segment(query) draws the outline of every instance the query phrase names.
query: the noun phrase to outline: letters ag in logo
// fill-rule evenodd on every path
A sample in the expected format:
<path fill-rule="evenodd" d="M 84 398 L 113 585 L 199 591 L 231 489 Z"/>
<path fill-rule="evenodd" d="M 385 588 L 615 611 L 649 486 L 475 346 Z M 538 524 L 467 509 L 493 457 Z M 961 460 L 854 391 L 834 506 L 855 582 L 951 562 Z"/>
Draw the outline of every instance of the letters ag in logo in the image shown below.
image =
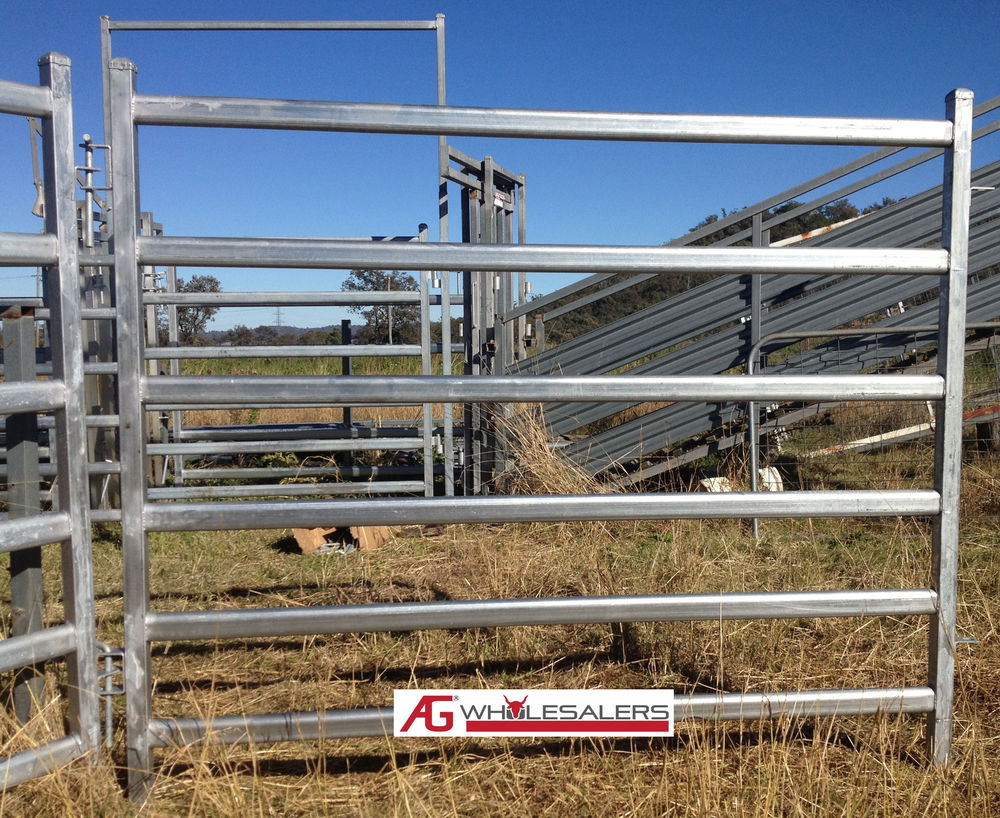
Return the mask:
<path fill-rule="evenodd" d="M 394 695 L 393 720 L 393 734 L 399 736 L 433 736 L 450 733 L 455 728 L 455 718 L 454 695 L 450 693 L 434 694 L 426 694 L 419 691 L 411 691 L 395 690 Z"/>

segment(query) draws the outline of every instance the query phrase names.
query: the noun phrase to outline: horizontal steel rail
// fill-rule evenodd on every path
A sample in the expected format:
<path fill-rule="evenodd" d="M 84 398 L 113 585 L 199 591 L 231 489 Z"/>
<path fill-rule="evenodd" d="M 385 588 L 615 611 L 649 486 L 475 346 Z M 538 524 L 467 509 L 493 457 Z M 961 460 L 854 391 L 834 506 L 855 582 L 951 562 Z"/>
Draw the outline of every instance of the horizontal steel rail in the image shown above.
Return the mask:
<path fill-rule="evenodd" d="M 0 642 L 0 672 L 6 672 L 14 669 L 42 663 L 69 654 L 75 650 L 77 634 L 73 624 L 65 623 L 19 636 L 9 637 Z"/>
<path fill-rule="evenodd" d="M 201 454 L 266 454 L 275 452 L 368 451 L 421 449 L 423 444 L 422 437 L 389 438 L 303 439 L 279 441 L 200 441 L 173 443 L 155 443 L 147 445 L 147 455 L 176 455 L 193 456 Z"/>
<path fill-rule="evenodd" d="M 687 245 L 749 219 L 755 214 L 762 213 L 864 168 L 877 163 L 900 152 L 903 148 L 882 148 L 742 209 L 703 227 L 692 231 L 669 242 L 672 247 Z M 596 284 L 602 277 L 590 276 L 514 310 L 504 317 L 508 320 L 528 312 L 547 312 L 546 307 Z M 865 184 L 851 188 L 855 190 L 874 184 L 941 155 L 942 151 L 934 150 L 921 154 L 918 161 L 910 160 L 869 176 Z M 1000 107 L 1000 95 L 975 106 L 973 116 L 981 116 Z M 843 197 L 847 187 L 810 202 L 814 208 Z M 728 244 L 751 236 L 748 228 L 724 239 L 722 243 Z M 979 139 L 993 132 L 997 123 L 973 131 L 973 140 Z M 640 276 L 634 280 L 615 287 L 619 290 L 639 283 L 648 277 Z M 573 309 L 595 299 L 587 298 L 568 306 Z M 559 307 L 557 313 L 562 314 L 569 310 Z M 769 226 L 775 226 L 781 222 L 772 220 Z M 780 214 L 782 222 L 787 214 Z"/>
<path fill-rule="evenodd" d="M 53 107 L 53 96 L 50 88 L 46 86 L 32 85 L 5 80 L 0 80 L 0 113 L 11 114 L 30 117 L 47 117 L 51 115 Z"/>
<path fill-rule="evenodd" d="M 208 440 L 216 441 L 225 440 L 294 440 L 306 437 L 317 439 L 322 438 L 335 439 L 358 438 L 411 437 L 421 434 L 420 426 L 370 426 L 354 425 L 347 427 L 338 424 L 316 423 L 304 423 L 302 424 L 260 424 L 248 426 L 185 427 L 180 430 L 177 439 L 183 441 Z"/>
<path fill-rule="evenodd" d="M 332 357 L 414 357 L 422 355 L 420 344 L 377 344 L 323 345 L 301 344 L 292 345 L 256 346 L 252 345 L 222 346 L 147 347 L 144 354 L 146 360 L 258 358 L 309 358 Z M 432 352 L 440 353 L 440 345 L 432 345 Z"/>
<path fill-rule="evenodd" d="M 63 542 L 71 536 L 72 530 L 70 515 L 64 512 L 53 512 L 3 521 L 0 525 L 0 553 L 4 553 L 47 544 Z"/>
<path fill-rule="evenodd" d="M 88 473 L 92 475 L 97 475 L 116 474 L 120 473 L 120 464 L 113 462 L 88 463 Z M 38 465 L 40 477 L 52 477 L 56 476 L 58 472 L 57 465 L 53 463 L 41 463 Z M 8 477 L 8 471 L 6 466 L 0 466 L 0 477 Z M 0 458 L 4 455 L 0 450 Z"/>
<path fill-rule="evenodd" d="M 393 714 L 391 706 L 338 711 L 255 714 L 216 717 L 210 720 L 195 718 L 159 718 L 150 720 L 148 734 L 151 745 L 158 748 L 197 744 L 233 744 L 309 740 L 368 736 L 381 737 L 393 734 Z M 674 694 L 675 719 L 741 720 L 831 716 L 919 713 L 934 712 L 934 692 L 929 686 L 906 688 L 884 688 L 753 693 Z"/>
<path fill-rule="evenodd" d="M 374 480 L 385 476 L 402 477 L 406 476 L 413 477 L 423 474 L 423 465 L 407 466 L 339 466 L 332 464 L 328 466 L 322 466 L 243 468 L 236 467 L 226 468 L 185 468 L 183 480 L 255 479 L 266 479 L 332 477 L 343 479 L 353 479 Z"/>
<path fill-rule="evenodd" d="M 711 376 L 647 377 L 609 376 L 530 376 L 508 377 L 468 376 L 162 376 L 144 379 L 145 402 L 182 407 L 190 403 L 214 402 L 253 405 L 257 402 L 282 401 L 290 405 L 325 401 L 355 404 L 359 402 L 405 405 L 426 402 L 468 402 L 621 401 L 822 400 L 838 398 L 845 400 L 938 400 L 943 394 L 943 379 L 936 375 L 754 376 Z"/>
<path fill-rule="evenodd" d="M 60 381 L 34 381 L 32 382 L 10 382 L 0 383 L 0 414 L 10 414 L 40 412 L 55 410 L 65 405 L 66 397 L 65 385 Z"/>
<path fill-rule="evenodd" d="M 57 244 L 55 236 L 48 234 L 41 234 L 0 232 L 0 266 L 47 266 L 54 265 L 57 261 Z"/>
<path fill-rule="evenodd" d="M 221 97 L 135 94 L 133 104 L 135 124 L 143 125 L 252 128 L 432 135 L 644 141 L 770 144 L 950 146 L 953 126 L 946 120 L 672 114 L 491 108 Z"/>
<path fill-rule="evenodd" d="M 676 494 L 552 495 L 427 498 L 398 498 L 389 503 L 361 500 L 148 504 L 142 518 L 148 530 L 161 531 L 272 529 L 337 525 L 379 525 L 588 521 L 771 517 L 888 517 L 906 515 L 931 516 L 940 513 L 940 497 L 933 490 L 903 490 L 895 491 L 801 491 L 780 493 Z"/>
<path fill-rule="evenodd" d="M 367 21 L 351 20 L 345 21 L 311 20 L 174 20 L 139 21 L 113 20 L 109 18 L 105 21 L 110 31 L 318 31 L 435 30 L 438 26 L 437 20 L 371 20 Z"/>
<path fill-rule="evenodd" d="M 420 303 L 420 293 L 408 291 L 364 292 L 264 292 L 192 292 L 157 292 L 144 294 L 143 303 L 147 305 L 197 305 L 219 307 L 253 306 L 260 307 L 287 306 L 365 306 L 379 304 L 399 304 L 416 305 Z M 430 305 L 440 305 L 440 295 L 428 295 Z"/>
<path fill-rule="evenodd" d="M 89 754 L 86 744 L 78 734 L 72 734 L 42 745 L 20 752 L 0 760 L 0 780 L 5 789 L 54 771 L 65 764 Z"/>
<path fill-rule="evenodd" d="M 373 495 L 403 493 L 422 494 L 426 485 L 422 480 L 404 481 L 375 481 L 340 483 L 300 483 L 215 486 L 179 486 L 163 488 L 149 488 L 148 493 L 150 501 L 187 499 L 266 497 Z M 232 479 L 236 475 L 225 475 L 226 479 Z M 187 480 L 190 475 L 186 472 L 184 476 Z"/>
<path fill-rule="evenodd" d="M 394 632 L 435 629 L 625 622 L 679 621 L 930 615 L 936 611 L 936 594 L 930 589 L 908 590 L 768 592 L 507 599 L 450 600 L 278 608 L 235 609 L 150 613 L 147 620 L 150 641 L 210 639 L 239 639 L 316 634 Z"/>
<path fill-rule="evenodd" d="M 948 253 L 942 249 L 846 248 L 815 250 L 796 248 L 703 248 L 644 246 L 505 245 L 430 243 L 404 244 L 353 242 L 320 238 L 293 238 L 136 236 L 139 263 L 143 265 L 328 269 L 374 268 L 441 271 L 513 271 L 547 273 L 653 273 L 676 274 L 702 273 L 783 274 L 807 273 L 828 275 L 869 274 L 900 275 L 942 275 L 948 270 Z"/>

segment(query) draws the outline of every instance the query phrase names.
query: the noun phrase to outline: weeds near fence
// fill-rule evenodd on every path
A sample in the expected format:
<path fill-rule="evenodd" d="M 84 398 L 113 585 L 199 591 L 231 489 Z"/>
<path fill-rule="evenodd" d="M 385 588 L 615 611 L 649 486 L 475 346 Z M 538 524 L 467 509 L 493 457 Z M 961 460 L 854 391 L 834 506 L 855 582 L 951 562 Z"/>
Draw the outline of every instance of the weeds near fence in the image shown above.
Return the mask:
<path fill-rule="evenodd" d="M 154 799 L 142 815 L 720 815 L 1000 815 L 1000 784 L 994 774 L 1000 754 L 1000 658 L 995 601 L 1000 593 L 1000 558 L 995 547 L 998 471 L 993 457 L 978 457 L 966 470 L 959 635 L 958 660 L 955 755 L 948 768 L 928 769 L 922 758 L 922 718 L 901 717 L 680 725 L 675 740 L 399 740 L 380 738 L 236 747 L 192 747 L 162 751 Z M 296 552 L 285 532 L 183 533 L 153 536 L 151 562 L 154 607 L 159 610 L 553 595 L 921 586 L 929 575 L 929 533 L 920 521 L 765 521 L 759 543 L 740 521 L 450 527 L 437 537 L 406 535 L 375 552 L 307 558 Z M 669 687 L 690 692 L 925 683 L 926 620 L 877 618 L 530 627 L 291 638 L 229 643 L 172 643 L 153 646 L 157 716 L 358 707 L 387 704 L 395 687 Z M 2 794 L 2 814 L 140 814 L 120 798 L 121 740 L 112 756 L 103 752 L 94 772 L 79 763 Z M 516 424 L 521 453 L 509 477 L 518 492 L 565 493 L 600 490 L 591 477 L 552 458 L 550 445 L 531 423 Z M 110 528 L 95 544 L 100 639 L 120 645 L 123 630 L 116 602 L 121 566 L 116 533 Z M 24 731 L 8 720 L 0 726 L 6 753 L 56 733 L 58 702 Z M 47 620 L 60 620 L 57 553 L 46 552 Z M 123 730 L 116 702 L 116 730 Z"/>

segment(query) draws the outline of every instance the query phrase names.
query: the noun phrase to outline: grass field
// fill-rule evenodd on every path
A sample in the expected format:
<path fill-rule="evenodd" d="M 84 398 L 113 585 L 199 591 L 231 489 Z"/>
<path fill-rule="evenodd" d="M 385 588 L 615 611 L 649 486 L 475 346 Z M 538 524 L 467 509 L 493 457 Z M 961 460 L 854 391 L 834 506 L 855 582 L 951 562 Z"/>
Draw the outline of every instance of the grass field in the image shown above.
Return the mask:
<path fill-rule="evenodd" d="M 77 764 L 0 795 L 3 815 L 628 815 L 1000 815 L 1000 654 L 996 621 L 1000 580 L 995 457 L 976 457 L 966 468 L 959 635 L 978 641 L 958 644 L 955 751 L 948 767 L 928 768 L 922 752 L 923 719 L 908 716 L 679 724 L 676 738 L 663 740 L 363 739 L 241 747 L 194 747 L 160 752 L 153 801 L 140 808 L 121 799 L 123 728 L 119 701 L 115 703 L 117 742 L 93 770 Z M 452 527 L 437 537 L 404 536 L 376 551 L 305 558 L 293 548 L 287 530 L 158 535 L 150 543 L 154 610 L 584 594 L 926 586 L 930 552 L 928 528 L 920 522 L 813 521 L 766 522 L 759 542 L 740 521 Z M 874 618 L 509 628 L 296 638 L 233 643 L 189 642 L 154 646 L 155 715 L 202 715 L 387 705 L 396 687 L 666 687 L 695 692 L 925 684 L 927 619 Z M 106 529 L 95 544 L 100 639 L 121 645 L 121 556 L 115 530 Z M 579 491 L 583 478 L 537 457 L 520 479 L 520 491 Z M 59 698 L 23 730 L 4 724 L 7 753 L 42 739 L 61 723 Z M 47 619 L 60 620 L 57 554 L 46 554 Z"/>

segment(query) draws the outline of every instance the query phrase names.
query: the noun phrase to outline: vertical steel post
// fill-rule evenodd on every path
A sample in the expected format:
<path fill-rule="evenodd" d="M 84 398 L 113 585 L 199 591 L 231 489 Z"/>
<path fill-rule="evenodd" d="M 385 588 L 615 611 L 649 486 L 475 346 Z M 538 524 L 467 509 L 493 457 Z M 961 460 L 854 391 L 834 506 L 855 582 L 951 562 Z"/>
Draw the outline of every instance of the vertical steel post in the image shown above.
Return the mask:
<path fill-rule="evenodd" d="M 143 377 L 143 310 L 141 292 L 141 272 L 137 264 L 136 241 L 139 226 L 137 149 L 136 130 L 132 113 L 132 99 L 135 92 L 135 66 L 129 61 L 115 57 L 110 63 L 111 141 L 115 183 L 113 190 L 113 247 L 116 271 L 116 303 L 118 328 L 119 404 L 122 486 L 122 540 L 124 571 L 124 670 L 126 705 L 126 763 L 129 773 L 129 796 L 134 800 L 144 800 L 150 787 L 153 758 L 148 733 L 151 705 L 150 657 L 146 628 L 149 600 L 149 559 L 143 513 L 146 497 L 145 463 L 146 459 L 145 414 L 141 399 L 141 384 Z"/>
<path fill-rule="evenodd" d="M 748 404 L 750 443 L 750 483 L 751 491 L 755 492 L 759 490 L 759 420 L 757 403 L 751 400 Z M 751 298 L 749 350 L 753 351 L 762 336 L 761 327 L 761 281 L 759 275 L 751 275 Z M 762 213 L 755 213 L 752 217 L 752 246 L 758 248 L 764 246 L 764 237 L 762 227 Z M 757 540 L 760 536 L 759 525 L 759 518 L 753 517 L 752 522 L 753 537 Z M 748 360 L 752 353 L 748 351 Z"/>
<path fill-rule="evenodd" d="M 39 60 L 41 83 L 52 91 L 52 115 L 43 122 L 46 231 L 57 236 L 58 266 L 45 271 L 45 302 L 50 310 L 49 328 L 53 378 L 64 383 L 66 391 L 65 407 L 55 412 L 58 500 L 60 509 L 70 515 L 72 536 L 62 544 L 61 555 L 65 620 L 76 629 L 75 651 L 68 656 L 69 723 L 86 748 L 96 748 L 100 740 L 99 708 L 92 564 L 86 419 L 76 197 L 75 142 L 73 131 L 70 59 L 62 54 L 48 53 Z"/>
<path fill-rule="evenodd" d="M 935 691 L 934 711 L 928 716 L 927 729 L 928 752 L 933 763 L 942 764 L 948 760 L 952 738 L 954 685 L 961 462 L 969 224 L 971 197 L 971 137 L 973 113 L 973 93 L 965 89 L 957 89 L 947 96 L 947 117 L 953 124 L 953 144 L 945 153 L 942 212 L 942 246 L 949 252 L 949 273 L 940 279 L 938 369 L 945 382 L 945 397 L 939 402 L 935 433 L 935 487 L 941 498 L 941 511 L 934 522 L 931 583 L 937 594 L 938 608 L 930 623 L 930 641 L 929 684 Z"/>
<path fill-rule="evenodd" d="M 463 316 L 465 355 L 464 375 L 480 374 L 481 370 L 479 311 L 478 307 L 480 283 L 479 275 L 467 270 L 463 274 Z M 467 403 L 464 407 L 464 455 L 463 474 L 464 494 L 469 495 L 479 494 L 479 475 L 478 466 L 480 450 L 480 442 L 478 434 L 480 411 L 479 404 Z M 463 187 L 461 196 L 463 207 L 462 241 L 468 243 L 478 244 L 481 238 L 479 218 L 480 210 L 479 206 L 480 192 Z"/>
<path fill-rule="evenodd" d="M 496 273 L 485 271 L 476 274 L 480 282 L 479 318 L 481 330 L 479 353 L 482 359 L 481 372 L 490 375 L 496 374 L 497 348 L 499 342 L 497 338 L 497 308 Z M 476 465 L 479 475 L 479 493 L 486 494 L 494 474 L 496 445 L 495 436 L 495 405 L 481 404 L 479 408 L 479 422 L 476 432 L 481 442 Z M 494 198 L 495 177 L 493 157 L 487 154 L 482 161 L 482 188 L 480 204 L 481 223 L 480 221 L 481 243 L 493 245 L 498 243 L 498 221 Z"/>
<path fill-rule="evenodd" d="M 440 273 L 441 289 L 441 315 L 442 375 L 451 375 L 453 370 L 451 346 L 451 270 Z M 449 166 L 447 135 L 438 135 L 439 185 L 439 242 L 445 243 L 449 241 L 448 189 L 447 174 Z M 454 496 L 454 404 L 445 403 L 443 409 L 444 492 L 446 496 Z M 446 106 L 445 22 L 444 14 L 436 14 L 436 55 L 437 105 Z"/>
<path fill-rule="evenodd" d="M 526 244 L 525 174 L 518 174 L 516 190 L 517 200 L 517 244 Z M 526 340 L 527 316 L 522 315 L 517 318 L 518 354 L 518 359 L 523 360 L 527 357 Z M 527 278 L 525 272 L 521 271 L 517 273 L 518 279 L 518 306 L 523 306 L 527 301 Z"/>
<path fill-rule="evenodd" d="M 167 311 L 168 345 L 176 349 L 179 345 L 179 333 L 177 309 L 177 304 L 168 304 Z M 174 442 L 180 442 L 183 423 L 183 412 L 179 410 L 172 410 L 172 431 Z M 182 485 L 184 481 L 184 458 L 180 455 L 174 455 L 173 462 L 174 480 L 176 485 Z M 166 286 L 168 292 L 173 293 L 177 292 L 177 282 L 176 267 L 171 266 L 166 268 Z M 171 359 L 169 363 L 171 376 L 179 376 L 181 372 L 181 363 L 179 359 Z"/>
<path fill-rule="evenodd" d="M 420 328 L 421 372 L 425 377 L 432 374 L 430 318 L 430 286 L 431 276 L 429 271 L 423 269 L 420 273 Z M 434 497 L 434 455 L 433 436 L 434 432 L 433 415 L 433 404 L 425 402 L 422 406 L 422 415 L 424 494 L 428 497 Z M 419 226 L 419 241 L 427 242 L 428 225 L 422 222 Z"/>
<path fill-rule="evenodd" d="M 341 324 L 341 345 L 349 345 L 352 343 L 352 324 L 350 319 L 342 319 Z M 341 374 L 349 377 L 352 373 L 352 357 L 349 355 L 341 357 Z M 352 409 L 351 405 L 344 405 L 343 410 L 343 424 L 348 430 L 353 426 Z"/>
<path fill-rule="evenodd" d="M 36 413 L 10 414 L 6 419 L 7 480 L 8 486 L 7 506 L 10 519 L 40 514 L 38 421 Z M 41 630 L 43 604 L 42 547 L 11 551 L 9 564 L 11 604 L 10 636 L 20 636 Z M 34 309 L 13 307 L 3 315 L 4 378 L 5 382 L 33 382 L 37 376 Z M 22 724 L 29 719 L 33 706 L 41 707 L 44 703 L 44 666 L 39 664 L 22 668 L 16 672 L 12 694 L 12 705 L 15 716 Z"/>

